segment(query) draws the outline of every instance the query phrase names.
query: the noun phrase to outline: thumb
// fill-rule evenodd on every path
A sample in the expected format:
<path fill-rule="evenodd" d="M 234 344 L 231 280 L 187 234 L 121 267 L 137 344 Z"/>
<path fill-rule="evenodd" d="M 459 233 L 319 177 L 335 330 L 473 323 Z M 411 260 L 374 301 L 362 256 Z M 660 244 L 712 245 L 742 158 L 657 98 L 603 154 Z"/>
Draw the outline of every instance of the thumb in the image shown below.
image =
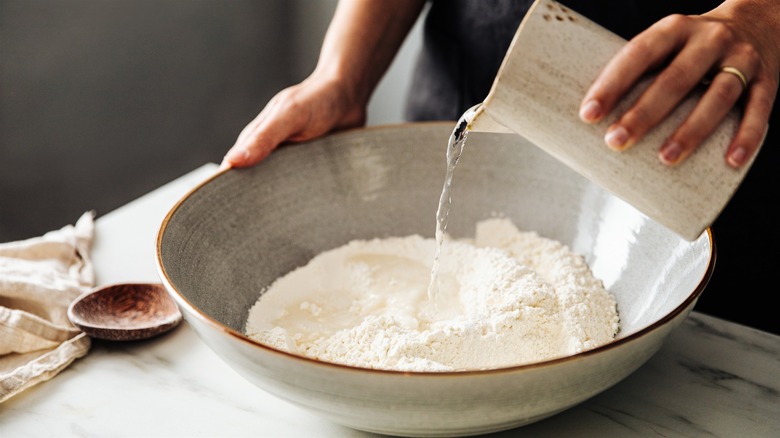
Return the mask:
<path fill-rule="evenodd" d="M 278 145 L 287 140 L 295 133 L 296 129 L 291 122 L 273 116 L 266 118 L 262 112 L 259 116 L 243 129 L 236 141 L 224 157 L 222 167 L 228 166 L 236 168 L 249 167 L 257 164 L 267 157 Z"/>

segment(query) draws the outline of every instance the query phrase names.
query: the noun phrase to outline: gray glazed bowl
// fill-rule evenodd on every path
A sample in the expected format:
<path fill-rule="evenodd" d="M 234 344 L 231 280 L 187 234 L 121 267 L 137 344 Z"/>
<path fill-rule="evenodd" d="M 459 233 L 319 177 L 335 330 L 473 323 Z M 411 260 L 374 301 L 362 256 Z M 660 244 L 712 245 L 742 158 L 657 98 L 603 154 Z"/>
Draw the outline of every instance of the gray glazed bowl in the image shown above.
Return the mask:
<path fill-rule="evenodd" d="M 449 230 L 454 237 L 472 237 L 475 223 L 498 212 L 511 218 L 519 227 L 561 241 L 585 256 L 593 271 L 617 297 L 622 329 L 614 343 L 572 356 L 529 365 L 484 371 L 435 373 L 380 371 L 330 364 L 274 350 L 242 335 L 249 309 L 265 286 L 320 253 L 355 239 L 419 234 L 432 238 L 435 228 L 435 213 L 444 178 L 446 144 L 454 123 L 420 123 L 352 130 L 302 144 L 284 146 L 255 168 L 222 171 L 190 192 L 166 215 L 157 237 L 157 266 L 162 280 L 201 339 L 227 363 L 259 388 L 340 424 L 365 431 L 408 436 L 466 436 L 508 429 L 534 422 L 574 406 L 616 384 L 642 365 L 658 350 L 671 330 L 685 319 L 713 273 L 714 244 L 709 230 L 690 243 L 586 180 L 517 135 L 471 133 L 454 176 Z"/>

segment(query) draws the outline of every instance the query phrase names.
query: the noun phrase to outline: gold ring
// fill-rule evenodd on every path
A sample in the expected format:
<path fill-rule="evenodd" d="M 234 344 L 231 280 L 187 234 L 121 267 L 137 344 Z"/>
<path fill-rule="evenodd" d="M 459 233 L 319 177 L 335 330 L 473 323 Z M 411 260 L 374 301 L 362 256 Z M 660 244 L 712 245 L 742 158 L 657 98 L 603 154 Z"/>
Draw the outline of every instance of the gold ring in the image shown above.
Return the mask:
<path fill-rule="evenodd" d="M 720 69 L 720 72 L 724 73 L 728 73 L 733 75 L 738 78 L 741 83 L 743 87 L 743 91 L 748 88 L 748 82 L 746 77 L 741 71 L 734 67 L 725 66 Z"/>

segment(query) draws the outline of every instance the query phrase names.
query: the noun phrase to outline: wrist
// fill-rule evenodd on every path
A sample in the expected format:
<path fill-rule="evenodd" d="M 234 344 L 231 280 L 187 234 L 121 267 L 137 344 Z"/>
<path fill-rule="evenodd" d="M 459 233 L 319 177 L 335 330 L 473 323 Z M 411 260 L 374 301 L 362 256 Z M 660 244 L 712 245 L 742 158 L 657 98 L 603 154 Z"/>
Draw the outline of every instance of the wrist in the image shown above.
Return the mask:
<path fill-rule="evenodd" d="M 360 71 L 352 65 L 347 62 L 332 59 L 324 60 L 321 59 L 314 71 L 306 81 L 315 81 L 328 86 L 337 93 L 345 106 L 355 108 L 366 108 L 373 89 L 372 81 L 367 80 L 365 72 Z"/>

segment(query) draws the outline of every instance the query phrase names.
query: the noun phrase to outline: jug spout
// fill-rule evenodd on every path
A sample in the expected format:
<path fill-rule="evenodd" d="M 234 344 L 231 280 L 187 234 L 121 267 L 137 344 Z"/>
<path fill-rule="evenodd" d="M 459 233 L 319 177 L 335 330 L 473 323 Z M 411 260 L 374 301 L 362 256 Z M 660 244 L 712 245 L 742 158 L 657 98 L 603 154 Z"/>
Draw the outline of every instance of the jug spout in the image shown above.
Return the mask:
<path fill-rule="evenodd" d="M 493 119 L 489 113 L 485 111 L 486 105 L 484 102 L 471 107 L 466 113 L 471 113 L 470 117 L 471 119 L 469 126 L 470 131 L 480 132 L 501 133 L 516 133 L 494 119 Z"/>

